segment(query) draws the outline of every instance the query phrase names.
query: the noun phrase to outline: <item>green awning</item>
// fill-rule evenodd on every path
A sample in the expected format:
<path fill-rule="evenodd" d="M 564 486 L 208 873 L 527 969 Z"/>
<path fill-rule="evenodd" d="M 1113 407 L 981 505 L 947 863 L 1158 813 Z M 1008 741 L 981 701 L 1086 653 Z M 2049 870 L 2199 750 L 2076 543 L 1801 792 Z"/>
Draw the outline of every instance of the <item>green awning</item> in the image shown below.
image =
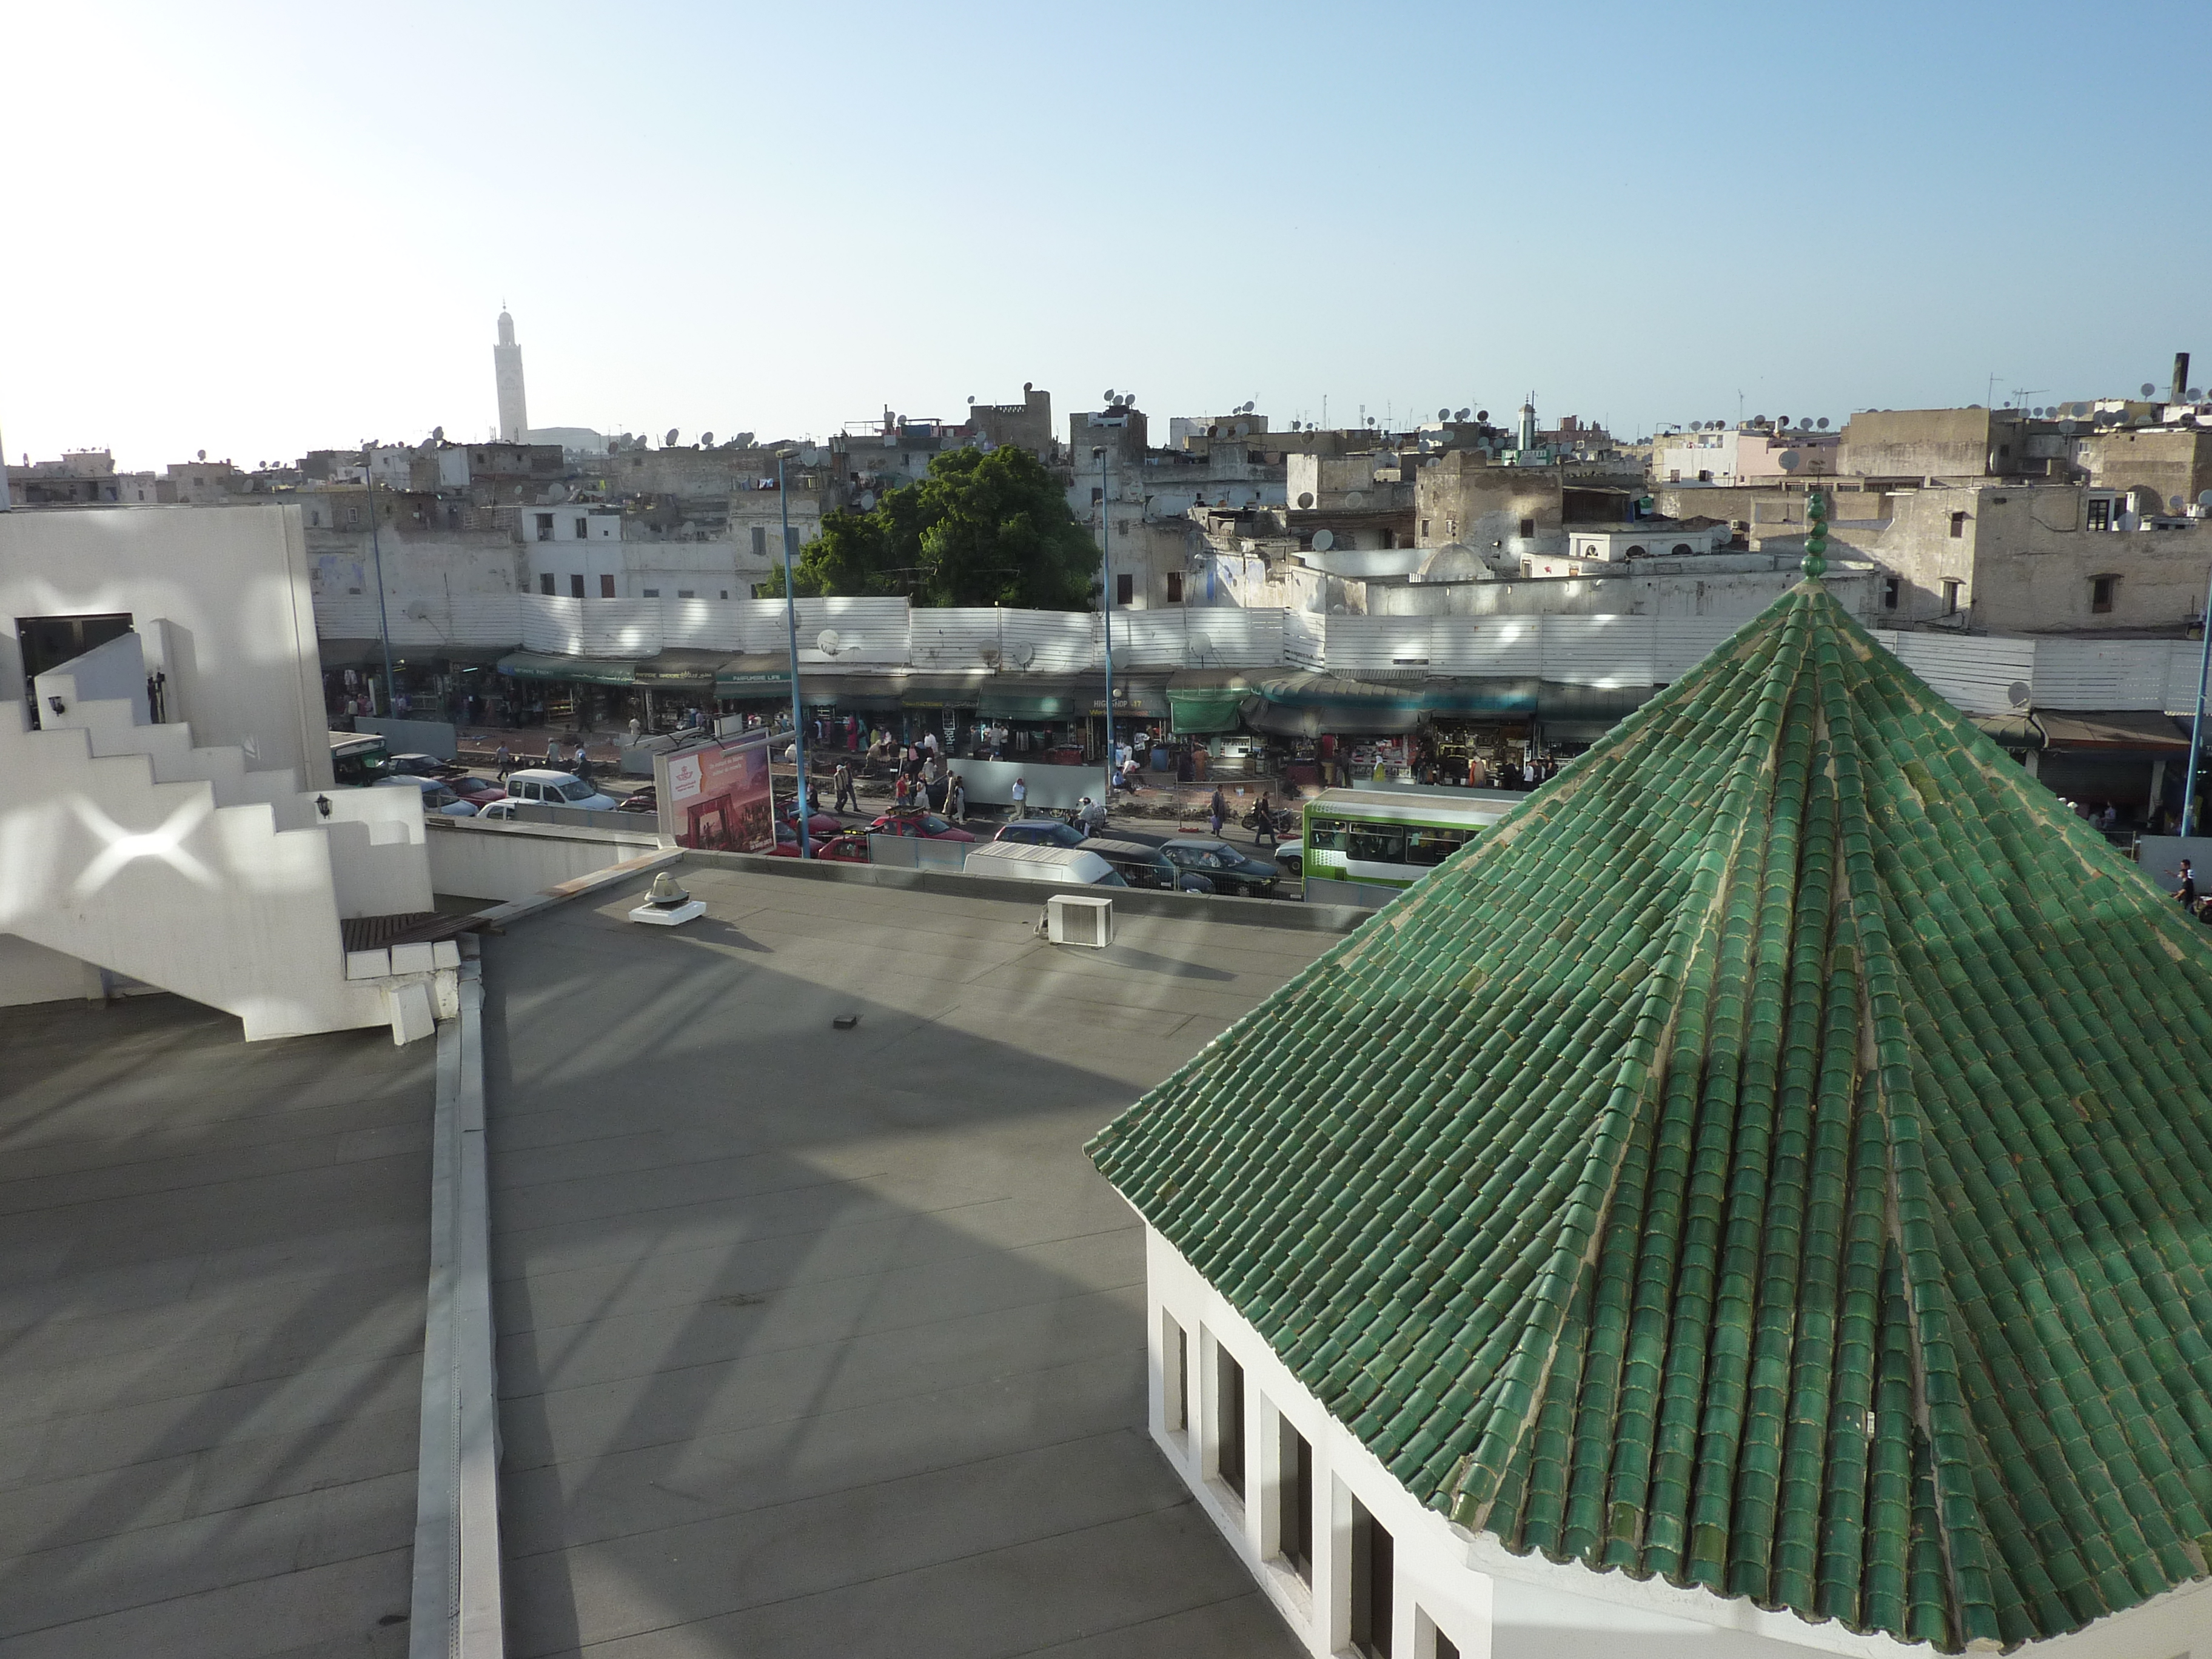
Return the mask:
<path fill-rule="evenodd" d="M 635 664 L 631 662 L 515 651 L 502 657 L 497 664 L 498 672 L 511 678 L 628 687 L 635 683 Z"/>
<path fill-rule="evenodd" d="M 1172 717 L 1172 731 L 1178 736 L 1234 732 L 1239 726 L 1241 704 L 1250 693 L 1239 687 L 1209 687 L 1184 690 L 1170 686 L 1165 693 Z"/>

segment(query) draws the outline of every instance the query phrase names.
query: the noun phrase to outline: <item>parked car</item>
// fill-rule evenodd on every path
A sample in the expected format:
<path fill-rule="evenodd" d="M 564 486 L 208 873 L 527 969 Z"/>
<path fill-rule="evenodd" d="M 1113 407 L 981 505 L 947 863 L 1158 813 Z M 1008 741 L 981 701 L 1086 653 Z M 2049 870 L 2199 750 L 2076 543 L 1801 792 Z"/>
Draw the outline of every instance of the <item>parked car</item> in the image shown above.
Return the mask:
<path fill-rule="evenodd" d="M 810 813 L 808 825 L 810 836 L 816 840 L 826 840 L 842 833 L 848 826 L 842 820 L 829 813 L 817 810 Z M 796 822 L 795 806 L 789 800 L 779 800 L 777 806 L 777 817 L 781 825 L 793 825 Z"/>
<path fill-rule="evenodd" d="M 520 802 L 612 811 L 618 803 L 574 774 L 546 769 L 528 769 L 511 773 L 507 782 L 507 797 Z"/>
<path fill-rule="evenodd" d="M 1081 850 L 1095 853 L 1115 868 L 1130 887 L 1206 894 L 1216 890 L 1210 876 L 1180 868 L 1158 848 L 1114 836 L 1090 838 L 1080 843 Z"/>
<path fill-rule="evenodd" d="M 937 840 L 973 842 L 979 839 L 975 834 L 955 826 L 935 813 L 910 809 L 902 811 L 896 811 L 879 816 L 867 826 L 868 833 L 915 836 Z"/>
<path fill-rule="evenodd" d="M 869 863 L 869 848 L 865 832 L 845 832 L 828 836 L 813 836 L 810 844 L 811 856 L 817 860 Z M 788 823 L 779 823 L 776 827 L 776 842 L 768 855 L 795 858 L 800 856 L 796 831 Z"/>
<path fill-rule="evenodd" d="M 992 839 L 995 841 L 1042 846 L 1077 847 L 1087 838 L 1085 830 L 1059 818 L 1031 818 L 1016 819 L 1002 825 Z"/>
<path fill-rule="evenodd" d="M 451 817 L 473 817 L 479 811 L 477 805 L 464 799 L 440 779 L 404 775 L 381 778 L 374 787 L 416 788 L 420 794 L 424 812 Z"/>
<path fill-rule="evenodd" d="M 1180 837 L 1167 842 L 1160 850 L 1179 869 L 1207 877 L 1218 892 L 1272 897 L 1280 874 L 1275 864 L 1255 859 L 1228 842 L 1211 838 Z"/>
<path fill-rule="evenodd" d="M 1068 885 L 1126 887 L 1130 884 L 1100 854 L 1086 849 L 1042 846 L 1022 842 L 993 842 L 978 847 L 968 854 L 963 873 L 1006 879 Z"/>
<path fill-rule="evenodd" d="M 615 810 L 624 812 L 658 815 L 657 787 L 649 785 L 624 797 L 618 801 Z"/>
<path fill-rule="evenodd" d="M 506 791 L 502 785 L 478 777 L 465 775 L 445 781 L 448 786 L 459 798 L 479 809 L 506 798 Z"/>
<path fill-rule="evenodd" d="M 407 753 L 391 757 L 386 770 L 392 775 L 439 778 L 447 777 L 463 769 L 449 761 L 424 753 Z"/>
<path fill-rule="evenodd" d="M 477 815 L 479 821 L 507 823 L 515 821 L 520 804 L 510 798 L 489 804 L 480 809 Z"/>
<path fill-rule="evenodd" d="M 1273 848 L 1274 861 L 1278 868 L 1287 879 L 1299 880 L 1303 878 L 1304 847 L 1302 840 L 1280 842 Z"/>

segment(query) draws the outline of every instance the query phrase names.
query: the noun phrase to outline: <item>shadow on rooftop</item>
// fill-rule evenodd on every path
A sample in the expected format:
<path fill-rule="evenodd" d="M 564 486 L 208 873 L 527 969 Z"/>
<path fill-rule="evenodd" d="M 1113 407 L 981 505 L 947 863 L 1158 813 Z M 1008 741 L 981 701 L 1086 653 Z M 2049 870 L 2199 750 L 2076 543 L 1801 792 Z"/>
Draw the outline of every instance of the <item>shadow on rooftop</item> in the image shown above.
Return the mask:
<path fill-rule="evenodd" d="M 485 1032 L 503 1450 L 503 1522 L 512 1653 L 564 1656 L 618 1640 L 685 1655 L 1011 1656 L 1080 1640 L 1083 1655 L 1290 1656 L 1296 1645 L 1146 1437 L 1142 1240 L 1133 1217 L 1081 1157 L 1082 1139 L 1201 1040 L 1175 1036 L 1192 994 L 1137 979 L 1127 1007 L 1092 1007 L 1101 963 L 1038 962 L 1001 1000 L 918 1006 L 917 975 L 969 989 L 990 976 L 971 939 L 929 933 L 927 913 L 884 908 L 871 918 L 886 927 L 911 915 L 917 938 L 834 957 L 815 939 L 771 938 L 758 955 L 681 949 L 578 907 L 488 944 Z M 1237 974 L 1129 948 L 1112 965 L 1186 984 Z"/>

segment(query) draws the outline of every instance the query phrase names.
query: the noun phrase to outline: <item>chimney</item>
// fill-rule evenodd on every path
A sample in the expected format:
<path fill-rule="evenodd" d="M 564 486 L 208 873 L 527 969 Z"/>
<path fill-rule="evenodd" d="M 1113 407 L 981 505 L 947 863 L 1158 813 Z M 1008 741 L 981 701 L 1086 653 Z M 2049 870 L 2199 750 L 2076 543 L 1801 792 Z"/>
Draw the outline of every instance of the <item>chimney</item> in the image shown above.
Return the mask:
<path fill-rule="evenodd" d="M 2185 401 L 2190 359 L 2190 353 L 2184 351 L 2176 353 L 2173 362 L 2172 379 L 2168 402 L 2180 404 Z"/>

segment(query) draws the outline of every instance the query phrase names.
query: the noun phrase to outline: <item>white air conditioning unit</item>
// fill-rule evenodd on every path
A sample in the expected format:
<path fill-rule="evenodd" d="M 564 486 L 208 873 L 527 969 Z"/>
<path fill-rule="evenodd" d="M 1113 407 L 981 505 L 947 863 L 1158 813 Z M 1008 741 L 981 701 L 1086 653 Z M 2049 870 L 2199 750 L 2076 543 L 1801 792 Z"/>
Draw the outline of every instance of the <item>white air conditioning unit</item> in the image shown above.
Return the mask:
<path fill-rule="evenodd" d="M 1104 948 L 1111 944 L 1113 927 L 1112 900 L 1107 898 L 1056 893 L 1047 899 L 1048 939 L 1051 944 Z"/>

